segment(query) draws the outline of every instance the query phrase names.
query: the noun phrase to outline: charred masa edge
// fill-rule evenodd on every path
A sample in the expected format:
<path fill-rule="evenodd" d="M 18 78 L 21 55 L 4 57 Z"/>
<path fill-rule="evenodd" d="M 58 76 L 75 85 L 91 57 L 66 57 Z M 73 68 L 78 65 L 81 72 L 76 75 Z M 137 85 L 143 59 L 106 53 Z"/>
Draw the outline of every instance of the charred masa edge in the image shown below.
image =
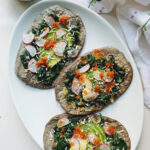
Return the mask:
<path fill-rule="evenodd" d="M 78 109 L 74 109 L 69 105 L 67 103 L 65 99 L 65 95 L 63 99 L 63 94 L 61 92 L 65 86 L 63 82 L 66 78 L 65 76 L 68 71 L 73 71 L 77 67 L 79 58 L 75 61 L 75 62 L 63 70 L 63 71 L 59 77 L 57 81 L 57 84 L 55 88 L 56 98 L 57 102 L 58 100 L 64 110 L 68 112 L 67 113 L 74 115 L 87 115 L 93 113 L 91 112 L 96 112 L 100 111 L 112 103 L 110 102 L 106 105 L 102 104 L 98 107 L 93 107 L 95 106 L 90 107 L 85 111 L 79 111 Z M 106 52 L 106 56 L 109 55 L 113 55 L 115 59 L 116 63 L 118 60 L 118 66 L 120 62 L 121 63 L 125 69 L 125 80 L 120 86 L 120 92 L 116 98 L 115 98 L 114 102 L 127 90 L 132 80 L 133 72 L 131 64 L 129 63 L 122 52 L 121 52 L 117 49 L 113 47 L 102 47 L 104 48 L 100 48 L 105 54 Z M 92 50 L 91 52 L 86 53 L 83 55 L 81 56 L 85 56 L 89 54 L 92 54 Z"/>
<path fill-rule="evenodd" d="M 45 129 L 43 136 L 44 150 L 52 150 L 52 144 L 54 140 L 53 133 L 53 128 L 56 123 L 57 125 L 58 120 L 64 117 L 73 117 L 84 118 L 88 116 L 75 116 L 70 114 L 64 113 L 62 114 L 60 114 L 55 116 L 46 124 Z M 118 121 L 114 119 L 104 116 L 102 117 L 104 117 L 104 121 L 112 124 L 116 126 L 116 132 L 120 131 L 124 131 L 120 133 L 117 133 L 119 137 L 123 139 L 126 143 L 128 148 L 127 150 L 130 150 L 131 148 L 131 143 L 129 135 L 125 127 Z M 92 114 L 94 115 L 89 115 L 93 117 L 98 116 L 97 114 L 96 114 Z"/>
<path fill-rule="evenodd" d="M 17 76 L 19 78 L 27 85 L 37 88 L 42 89 L 47 89 L 54 88 L 56 83 L 54 82 L 56 81 L 58 77 L 56 77 L 55 81 L 51 84 L 53 85 L 45 85 L 40 82 L 36 79 L 36 75 L 33 74 L 29 72 L 27 73 L 25 73 L 25 70 L 22 64 L 20 59 L 20 55 L 24 53 L 25 49 L 25 45 L 21 42 L 17 55 L 15 63 L 15 73 Z M 77 44 L 81 46 L 79 53 L 80 53 L 84 45 L 86 34 L 86 32 L 85 27 L 81 18 L 75 13 L 69 9 L 63 7 L 58 5 L 53 5 L 44 10 L 41 14 L 37 16 L 29 28 L 27 32 L 31 32 L 33 27 L 37 27 L 40 22 L 42 21 L 43 17 L 44 16 L 51 12 L 55 12 L 56 7 L 60 9 L 62 14 L 66 11 L 69 11 L 72 15 L 80 20 L 80 25 L 81 31 L 79 36 L 81 40 L 79 40 L 81 41 Z M 64 68 L 73 62 L 74 60 L 72 62 L 68 62 L 64 67 Z M 62 72 L 61 70 L 60 74 Z M 32 79 L 34 80 L 31 80 Z"/>

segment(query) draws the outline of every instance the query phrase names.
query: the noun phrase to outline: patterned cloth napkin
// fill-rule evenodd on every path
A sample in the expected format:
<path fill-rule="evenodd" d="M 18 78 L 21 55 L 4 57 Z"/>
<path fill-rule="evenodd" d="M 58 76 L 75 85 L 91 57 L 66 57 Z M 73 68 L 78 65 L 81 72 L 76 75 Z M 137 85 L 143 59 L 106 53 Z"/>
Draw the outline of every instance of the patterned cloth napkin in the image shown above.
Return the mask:
<path fill-rule="evenodd" d="M 145 103 L 150 109 L 150 0 L 73 0 L 75 1 L 94 10 L 95 11 L 100 14 L 103 13 L 109 13 L 115 6 L 116 12 L 116 14 L 119 21 L 129 47 L 138 67 L 143 82 L 144 92 L 144 97 Z"/>

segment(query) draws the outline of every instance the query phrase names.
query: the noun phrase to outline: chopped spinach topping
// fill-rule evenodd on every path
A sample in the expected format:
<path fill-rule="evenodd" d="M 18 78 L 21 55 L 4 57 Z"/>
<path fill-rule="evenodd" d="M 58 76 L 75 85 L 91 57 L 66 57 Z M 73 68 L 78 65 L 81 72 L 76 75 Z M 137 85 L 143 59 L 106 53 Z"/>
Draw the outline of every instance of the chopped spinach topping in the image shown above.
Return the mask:
<path fill-rule="evenodd" d="M 119 135 L 115 134 L 112 136 L 107 135 L 107 140 L 110 144 L 111 148 L 111 150 L 127 150 L 127 145 L 123 139 L 118 137 L 118 136 Z"/>
<path fill-rule="evenodd" d="M 104 118 L 100 112 L 99 115 L 99 116 L 101 120 L 100 122 L 100 126 L 102 126 L 103 128 L 104 122 Z"/>
<path fill-rule="evenodd" d="M 47 27 L 48 26 L 45 21 L 44 18 L 39 25 L 38 27 L 39 31 L 42 31 L 44 27 Z"/>
<path fill-rule="evenodd" d="M 81 59 L 83 61 L 87 59 L 88 60 L 88 64 L 90 64 L 91 68 L 96 60 L 95 57 L 89 54 L 90 55 L 84 56 L 82 56 Z M 78 69 L 85 65 L 86 64 L 80 63 L 78 65 Z"/>
<path fill-rule="evenodd" d="M 104 91 L 104 93 L 99 93 L 98 98 L 97 97 L 95 101 L 103 104 L 107 105 L 109 101 L 111 96 L 108 94 L 107 95 Z"/>
<path fill-rule="evenodd" d="M 80 92 L 80 99 L 75 99 L 76 95 L 72 92 L 71 87 L 70 89 L 74 76 L 75 78 L 75 73 L 73 72 L 68 72 L 68 75 L 66 75 L 66 81 L 64 82 L 66 87 L 68 91 L 67 100 L 69 102 L 74 102 L 77 107 L 83 106 L 87 107 L 96 106 L 99 104 L 108 105 L 106 104 L 110 103 L 111 98 L 113 102 L 113 100 L 117 95 L 120 89 L 119 85 L 124 81 L 125 77 L 125 69 L 118 66 L 116 62 L 115 64 L 115 59 L 113 55 L 110 55 L 107 59 L 103 57 L 101 59 L 97 59 L 92 55 L 88 54 L 90 55 L 83 56 L 82 55 L 81 60 L 77 67 L 77 69 L 79 69 L 86 65 L 82 62 L 87 62 L 85 63 L 90 64 L 90 68 L 91 68 L 95 67 L 95 63 L 97 63 L 98 70 L 99 69 L 103 71 L 106 69 L 110 69 L 109 70 L 114 72 L 114 77 L 113 82 L 114 80 L 114 85 L 111 89 L 110 93 L 106 93 L 105 88 L 107 85 L 107 83 L 109 87 L 109 83 L 102 81 L 100 84 L 102 91 L 103 92 L 99 92 L 97 98 L 93 101 L 85 101 L 83 97 L 82 92 Z M 89 70 L 89 71 L 85 73 L 91 81 L 93 85 L 93 88 L 97 83 L 98 85 L 97 80 L 94 79 L 92 70 Z M 106 63 L 110 63 L 112 65 L 110 66 L 106 66 Z M 81 100 L 83 104 L 81 106 Z M 103 82 L 105 83 L 102 83 Z"/>
<path fill-rule="evenodd" d="M 75 95 L 72 91 L 71 88 L 71 84 L 70 84 L 75 76 L 75 73 L 71 71 L 69 72 L 67 72 L 66 75 L 67 78 L 64 82 L 65 86 L 66 86 L 69 93 L 67 96 L 66 100 L 68 101 L 66 102 L 71 102 L 76 100 Z"/>
<path fill-rule="evenodd" d="M 79 41 L 79 36 L 80 32 L 76 31 L 75 30 L 73 34 L 74 38 L 74 42 L 76 45 Z"/>
<path fill-rule="evenodd" d="M 70 144 L 69 146 L 68 139 L 70 139 L 72 137 L 74 128 L 75 128 L 80 121 L 80 118 L 76 117 L 69 117 L 68 119 L 72 122 L 68 124 L 60 128 L 56 127 L 58 126 L 56 124 L 54 128 L 53 127 L 54 131 L 54 141 L 58 144 L 52 148 L 54 149 L 52 150 L 69 150 L 70 148 Z M 63 128 L 63 131 L 65 132 L 62 132 L 62 128 Z M 61 136 L 62 135 L 64 136 Z"/>
<path fill-rule="evenodd" d="M 38 34 L 37 33 L 37 29 L 36 28 L 32 28 L 32 33 L 37 36 Z"/>
<path fill-rule="evenodd" d="M 42 34 L 45 29 L 45 27 L 49 27 L 45 20 L 43 19 L 40 24 L 36 27 L 32 28 L 32 33 L 36 36 L 31 44 L 32 45 L 37 49 L 37 53 L 34 57 L 35 61 L 39 61 L 39 67 L 38 65 L 36 76 L 38 81 L 45 85 L 52 85 L 52 84 L 64 66 L 66 62 L 71 61 L 74 59 L 70 56 L 69 58 L 67 51 L 71 51 L 75 49 L 78 42 L 79 42 L 80 26 L 80 20 L 78 20 L 72 23 L 73 25 L 73 27 L 70 32 L 68 25 L 64 25 L 64 26 L 59 24 L 59 26 L 51 30 L 49 34 L 48 32 L 48 36 L 42 37 L 46 40 L 53 38 L 57 42 L 55 43 L 59 42 L 59 39 L 57 39 L 56 38 L 56 33 L 54 33 L 57 29 L 61 28 L 67 32 L 68 34 L 60 38 L 60 40 L 66 40 L 67 46 L 66 44 L 65 50 L 62 57 L 58 59 L 62 59 L 61 60 L 56 62 L 55 61 L 53 57 L 53 56 L 57 55 L 55 54 L 49 53 L 48 50 L 45 52 L 44 53 L 45 48 L 44 46 L 40 47 L 36 42 L 37 38 L 39 40 L 40 35 Z M 26 51 L 22 56 L 21 54 L 20 58 L 24 68 L 27 69 L 28 67 L 28 63 L 31 59 L 32 58 L 28 52 Z M 46 67 L 47 65 L 41 64 L 40 65 L 40 61 L 41 57 L 47 57 L 48 59 L 48 64 L 52 67 Z M 53 17 L 56 22 L 60 21 L 59 20 L 59 16 L 56 16 L 58 15 L 54 13 L 50 13 L 49 16 Z M 43 55 L 40 55 L 42 50 L 43 50 Z M 52 48 L 48 49 L 51 50 L 52 50 Z M 54 61 L 50 61 L 53 59 Z M 52 65 L 50 64 L 51 62 L 52 64 Z M 67 86 L 67 81 L 66 84 Z"/>
<path fill-rule="evenodd" d="M 40 81 L 45 85 L 51 84 L 50 85 L 52 84 L 52 80 L 54 76 L 53 74 L 50 74 L 50 69 L 44 66 L 40 67 L 36 75 L 37 75 L 38 82 L 39 81 Z"/>
<path fill-rule="evenodd" d="M 43 19 L 39 25 L 38 24 L 38 28 L 32 28 L 32 32 L 35 36 L 39 36 L 43 31 L 44 26 L 45 27 L 49 27 L 48 26 L 44 19 Z"/>
<path fill-rule="evenodd" d="M 73 93 L 72 95 L 68 95 L 67 98 L 67 102 L 71 102 L 75 100 L 75 95 Z"/>
<path fill-rule="evenodd" d="M 125 69 L 123 68 L 118 67 L 118 66 L 115 62 L 113 68 L 115 71 L 115 81 L 119 83 L 123 82 L 125 78 Z"/>
<path fill-rule="evenodd" d="M 20 55 L 20 58 L 24 68 L 27 69 L 28 67 L 28 62 L 30 61 L 31 57 L 28 51 L 26 50 L 23 55 Z"/>
<path fill-rule="evenodd" d="M 61 127 L 58 127 L 57 124 L 55 125 L 53 129 L 54 129 L 54 143 L 57 143 L 51 148 L 54 150 L 70 150 L 71 147 L 70 146 L 69 141 L 75 133 L 74 134 L 74 130 L 77 126 L 78 130 L 80 128 L 80 124 L 82 121 L 82 125 L 85 127 L 83 130 L 81 130 L 83 134 L 83 131 L 85 135 L 87 135 L 87 130 L 86 130 L 88 126 L 84 126 L 89 124 L 87 123 L 92 123 L 90 118 L 89 116 L 85 117 L 86 118 L 78 117 L 71 117 L 73 116 L 69 117 L 68 118 L 70 122 L 70 123 Z M 117 133 L 116 133 L 113 135 L 106 135 L 103 130 L 102 132 L 101 130 L 101 135 L 102 133 L 103 131 L 103 137 L 106 136 L 106 143 L 109 143 L 111 150 L 127 150 L 127 145 L 123 139 L 119 137 Z M 100 112 L 99 116 L 101 121 L 96 125 L 97 128 L 97 125 L 101 126 L 99 127 L 103 127 L 105 122 L 103 117 Z M 95 123 L 94 126 L 91 124 L 91 128 L 95 130 Z M 93 150 L 93 146 L 91 143 L 91 147 Z M 86 149 L 90 143 L 88 142 L 87 146 Z M 91 133 L 94 130 L 90 130 Z M 85 129 L 86 132 L 84 132 L 84 129 Z M 104 130 L 102 128 L 100 129 Z M 86 140 L 88 139 L 83 139 Z"/>
<path fill-rule="evenodd" d="M 59 74 L 60 72 L 63 68 L 65 64 L 66 63 L 62 60 L 59 62 L 50 70 L 50 68 L 44 66 L 40 67 L 36 75 L 37 75 L 38 82 L 39 81 L 40 81 L 45 85 L 52 85 L 52 84 L 55 79 Z"/>
<path fill-rule="evenodd" d="M 80 29 L 80 20 L 77 20 L 75 24 L 75 27 L 74 27 L 69 31 L 73 34 L 74 38 L 74 44 L 77 44 L 79 42 L 80 38 L 79 39 Z"/>
<path fill-rule="evenodd" d="M 56 14 L 52 13 L 48 15 L 52 17 L 53 17 L 56 22 L 57 22 L 59 18 Z"/>
<path fill-rule="evenodd" d="M 75 75 L 75 73 L 71 71 L 66 73 L 66 76 L 68 79 L 70 83 L 73 79 Z"/>

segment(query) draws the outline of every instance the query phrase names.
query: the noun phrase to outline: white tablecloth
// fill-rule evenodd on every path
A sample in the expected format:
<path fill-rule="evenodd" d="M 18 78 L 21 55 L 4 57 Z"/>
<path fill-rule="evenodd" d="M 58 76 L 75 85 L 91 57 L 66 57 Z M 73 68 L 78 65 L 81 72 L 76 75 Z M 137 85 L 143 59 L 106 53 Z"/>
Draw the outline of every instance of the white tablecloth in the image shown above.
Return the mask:
<path fill-rule="evenodd" d="M 35 2 L 36 1 L 30 2 L 20 2 L 17 0 L 0 0 L 1 3 L 0 8 L 0 47 L 1 45 L 0 52 L 0 150 L 41 150 L 26 130 L 23 125 L 23 124 L 18 116 L 18 115 L 13 104 L 8 85 L 8 50 L 8 45 L 11 32 L 16 22 L 19 17 L 31 4 Z M 150 148 L 150 141 L 149 143 L 150 137 L 150 109 L 144 107 L 144 123 L 143 130 L 140 142 L 137 148 L 137 150 L 149 150 Z M 112 12 L 111 15 L 112 16 L 105 14 L 101 15 L 109 22 L 113 25 L 123 40 L 124 40 L 124 38 L 114 12 Z"/>

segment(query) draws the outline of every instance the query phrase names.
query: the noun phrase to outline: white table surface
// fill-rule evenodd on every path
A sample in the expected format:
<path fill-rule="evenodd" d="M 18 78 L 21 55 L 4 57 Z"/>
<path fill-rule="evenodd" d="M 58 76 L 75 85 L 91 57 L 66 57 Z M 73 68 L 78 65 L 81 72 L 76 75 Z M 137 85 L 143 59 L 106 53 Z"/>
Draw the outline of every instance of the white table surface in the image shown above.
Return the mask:
<path fill-rule="evenodd" d="M 9 53 L 8 45 L 11 32 L 17 20 L 22 13 L 33 3 L 37 2 L 38 1 L 26 2 L 20 2 L 17 0 L 0 0 L 0 46 L 1 44 L 0 53 L 0 150 L 41 150 L 40 148 L 35 142 L 24 127 L 24 126 L 19 117 L 14 106 L 10 93 L 8 85 L 8 51 Z M 141 139 L 137 148 L 137 150 L 149 150 L 150 148 L 150 109 L 144 106 L 144 114 L 143 133 L 142 131 Z M 105 14 L 101 15 L 112 24 L 119 34 L 123 40 L 125 40 L 120 28 L 120 26 L 115 16 L 115 12 L 114 11 L 110 14 L 112 15 Z"/>

